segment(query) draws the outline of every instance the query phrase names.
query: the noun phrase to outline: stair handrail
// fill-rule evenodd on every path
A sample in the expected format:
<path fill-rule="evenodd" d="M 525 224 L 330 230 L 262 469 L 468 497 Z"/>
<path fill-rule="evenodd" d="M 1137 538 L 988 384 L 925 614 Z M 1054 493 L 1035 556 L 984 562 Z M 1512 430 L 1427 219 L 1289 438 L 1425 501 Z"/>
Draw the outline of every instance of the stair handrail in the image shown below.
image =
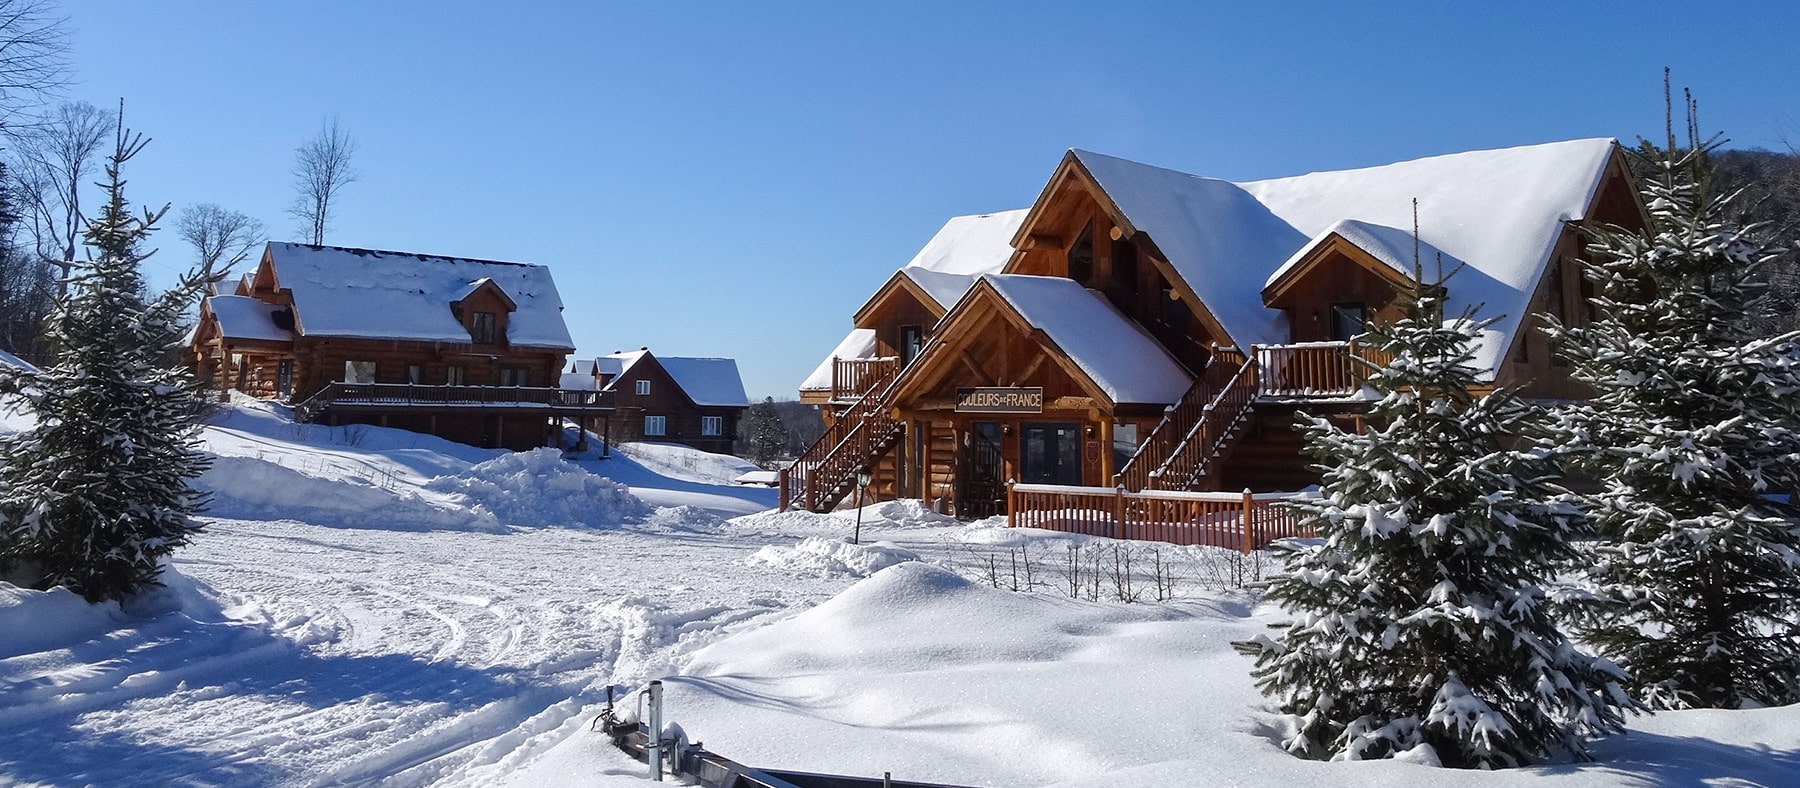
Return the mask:
<path fill-rule="evenodd" d="M 866 436 L 864 427 L 873 417 L 891 423 L 892 419 L 886 417 L 887 399 L 898 376 L 899 366 L 882 371 L 858 400 L 849 408 L 810 446 L 791 464 L 785 477 L 784 500 L 810 510 L 817 507 L 823 498 L 822 485 L 843 463 L 831 463 L 832 459 L 840 455 L 840 449 L 847 446 L 854 448 L 853 441 Z M 830 481 L 831 487 L 841 483 L 841 478 Z M 853 474 L 855 464 L 848 468 Z"/>
<path fill-rule="evenodd" d="M 1126 462 L 1114 475 L 1114 485 L 1122 485 L 1134 492 L 1150 487 L 1157 470 L 1149 465 L 1169 456 L 1179 447 L 1179 435 L 1185 435 L 1197 423 L 1218 385 L 1218 371 L 1229 367 L 1238 355 L 1234 348 L 1215 348 L 1215 352 L 1190 387 L 1175 404 L 1166 407 L 1162 419 L 1140 442 Z"/>
<path fill-rule="evenodd" d="M 1169 457 L 1152 475 L 1158 487 L 1165 490 L 1188 489 L 1205 475 L 1223 442 L 1233 435 L 1233 429 L 1253 405 L 1258 385 L 1258 365 L 1255 352 L 1247 355 L 1242 365 L 1219 387 L 1216 395 L 1207 403 L 1198 419 Z"/>

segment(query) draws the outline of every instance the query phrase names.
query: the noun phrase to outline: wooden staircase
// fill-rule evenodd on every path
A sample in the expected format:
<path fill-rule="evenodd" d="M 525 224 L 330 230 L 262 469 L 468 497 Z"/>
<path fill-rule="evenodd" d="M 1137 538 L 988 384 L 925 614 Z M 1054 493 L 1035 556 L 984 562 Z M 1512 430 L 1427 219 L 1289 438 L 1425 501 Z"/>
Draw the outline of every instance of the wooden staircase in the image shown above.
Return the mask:
<path fill-rule="evenodd" d="M 801 508 L 814 512 L 828 512 L 855 488 L 858 471 L 871 467 L 904 437 L 904 424 L 892 418 L 890 397 L 900 367 L 893 365 L 860 381 L 863 390 L 852 405 L 791 465 L 780 473 L 780 509 Z"/>
<path fill-rule="evenodd" d="M 1116 484 L 1135 492 L 1147 489 L 1172 490 L 1217 489 L 1220 465 L 1253 421 L 1259 382 L 1257 356 L 1243 354 L 1233 349 L 1220 349 L 1214 355 L 1188 392 L 1165 415 L 1114 479 Z"/>

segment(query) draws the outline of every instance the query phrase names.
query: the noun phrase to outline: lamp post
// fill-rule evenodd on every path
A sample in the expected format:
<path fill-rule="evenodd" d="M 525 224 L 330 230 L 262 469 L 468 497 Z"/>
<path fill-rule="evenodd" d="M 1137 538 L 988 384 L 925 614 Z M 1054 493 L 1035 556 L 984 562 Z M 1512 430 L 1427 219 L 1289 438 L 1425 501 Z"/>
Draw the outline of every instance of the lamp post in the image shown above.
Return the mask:
<path fill-rule="evenodd" d="M 866 488 L 872 480 L 871 470 L 866 466 L 860 466 L 856 472 L 857 491 L 856 500 L 857 516 L 855 530 L 853 536 L 853 544 L 860 544 L 860 526 L 862 518 L 862 502 Z"/>

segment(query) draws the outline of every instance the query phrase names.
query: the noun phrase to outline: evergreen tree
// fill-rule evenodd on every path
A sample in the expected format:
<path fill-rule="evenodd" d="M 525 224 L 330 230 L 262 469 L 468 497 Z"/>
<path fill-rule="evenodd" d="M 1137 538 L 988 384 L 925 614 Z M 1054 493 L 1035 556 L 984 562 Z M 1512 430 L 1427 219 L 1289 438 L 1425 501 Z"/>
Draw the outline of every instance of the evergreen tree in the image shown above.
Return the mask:
<path fill-rule="evenodd" d="M 1800 486 L 1800 331 L 1755 338 L 1742 329 L 1741 315 L 1756 313 L 1767 297 L 1763 268 L 1778 256 L 1765 226 L 1735 224 L 1734 195 L 1717 195 L 1711 188 L 1706 155 L 1717 143 L 1698 141 L 1690 106 L 1688 149 L 1644 143 L 1631 155 L 1651 174 L 1639 186 L 1651 220 L 1643 232 L 1611 227 L 1594 231 L 1584 274 L 1597 285 L 1596 320 L 1583 327 L 1568 327 L 1551 320 L 1547 328 L 1573 366 L 1573 375 L 1595 391 L 1592 400 L 1561 409 L 1552 445 L 1601 482 L 1601 490 L 1580 499 L 1605 537 L 1587 573 L 1600 596 L 1587 604 L 1587 640 L 1631 671 L 1633 691 L 1653 708 L 1724 707 L 1800 702 L 1800 523 L 1790 502 L 1769 497 Z"/>
<path fill-rule="evenodd" d="M 748 411 L 745 417 L 747 439 L 751 461 L 761 467 L 767 467 L 782 451 L 786 442 L 787 432 L 776 406 L 771 398 L 765 398 L 764 402 L 753 405 Z"/>
<path fill-rule="evenodd" d="M 191 516 L 202 508 L 204 497 L 188 485 L 208 464 L 196 445 L 201 416 L 199 390 L 187 371 L 167 363 L 165 351 L 181 340 L 181 318 L 202 291 L 208 275 L 191 273 L 176 288 L 147 303 L 139 263 L 148 255 L 139 248 L 162 212 L 132 216 L 127 207 L 121 168 L 144 144 L 120 127 L 106 169 L 108 201 L 85 232 L 90 258 L 77 266 L 48 330 L 57 351 L 52 365 L 37 374 L 0 367 L 0 382 L 20 392 L 37 416 L 37 428 L 0 440 L 0 572 L 17 582 L 41 588 L 63 585 L 93 601 L 120 599 L 157 581 L 161 560 L 200 529 Z"/>
<path fill-rule="evenodd" d="M 1476 398 L 1471 346 L 1486 325 L 1467 314 L 1444 321 L 1440 286 L 1430 286 L 1413 297 L 1407 316 L 1364 337 L 1395 357 L 1368 382 L 1382 397 L 1371 408 L 1367 432 L 1347 432 L 1317 417 L 1305 425 L 1309 452 L 1325 465 L 1323 498 L 1294 504 L 1307 525 L 1317 530 L 1325 543 L 1289 552 L 1286 572 L 1272 581 L 1267 596 L 1295 617 L 1278 644 L 1261 651 L 1254 672 L 1262 691 L 1278 698 L 1294 727 L 1287 749 L 1310 757 L 1355 760 L 1389 757 L 1428 744 L 1441 764 L 1460 767 L 1512 767 L 1555 755 L 1585 759 L 1585 737 L 1620 730 L 1624 675 L 1615 666 L 1579 652 L 1554 623 L 1542 584 L 1583 524 L 1574 508 L 1555 499 L 1554 470 L 1540 455 L 1511 446 L 1538 413 L 1507 389 Z"/>

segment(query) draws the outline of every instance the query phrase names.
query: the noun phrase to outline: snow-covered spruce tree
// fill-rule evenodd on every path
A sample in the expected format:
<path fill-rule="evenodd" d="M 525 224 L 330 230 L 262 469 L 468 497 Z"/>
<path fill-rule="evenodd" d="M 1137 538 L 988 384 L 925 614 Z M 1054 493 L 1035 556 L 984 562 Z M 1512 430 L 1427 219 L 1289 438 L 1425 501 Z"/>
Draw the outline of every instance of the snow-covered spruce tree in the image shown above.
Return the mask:
<path fill-rule="evenodd" d="M 47 329 L 56 353 L 53 364 L 36 374 L 0 367 L 8 388 L 19 390 L 38 419 L 37 427 L 0 440 L 0 575 L 41 589 L 62 585 L 95 602 L 123 598 L 158 581 L 161 560 L 200 529 L 193 517 L 204 499 L 188 483 L 208 466 L 196 443 L 201 416 L 199 390 L 186 370 L 168 365 L 168 350 L 181 340 L 182 318 L 207 283 L 206 274 L 191 274 L 154 301 L 145 301 L 140 246 L 162 212 L 132 216 L 127 207 L 121 168 L 144 144 L 120 126 L 106 169 L 108 201 L 85 231 L 90 259 L 78 263 Z"/>
<path fill-rule="evenodd" d="M 1735 328 L 1765 300 L 1761 269 L 1778 255 L 1766 226 L 1735 226 L 1727 220 L 1733 197 L 1710 191 L 1705 157 L 1716 142 L 1700 143 L 1692 122 L 1687 150 L 1644 143 L 1633 154 L 1654 173 L 1639 186 L 1650 216 L 1647 231 L 1604 227 L 1593 232 L 1585 275 L 1597 285 L 1594 321 L 1576 328 L 1550 321 L 1548 330 L 1572 365 L 1574 376 L 1594 390 L 1592 399 L 1560 409 L 1551 445 L 1601 484 L 1598 492 L 1580 497 L 1603 537 L 1587 575 L 1599 597 L 1586 606 L 1584 639 L 1631 671 L 1633 691 L 1651 708 L 1724 707 L 1800 702 L 1800 522 L 1791 503 L 1769 497 L 1800 486 L 1800 332 L 1754 338 Z"/>
<path fill-rule="evenodd" d="M 1507 388 L 1476 398 L 1471 346 L 1486 324 L 1467 314 L 1445 321 L 1440 286 L 1429 286 L 1413 298 L 1407 316 L 1364 337 L 1395 357 L 1368 382 L 1382 397 L 1371 406 L 1366 432 L 1354 434 L 1316 417 L 1305 425 L 1309 451 L 1325 468 L 1322 499 L 1295 503 L 1297 512 L 1325 541 L 1287 554 L 1287 571 L 1273 579 L 1266 595 L 1293 616 L 1279 643 L 1260 654 L 1253 672 L 1262 691 L 1278 699 L 1294 730 L 1284 746 L 1307 757 L 1355 760 L 1392 757 L 1427 744 L 1440 764 L 1457 767 L 1506 768 L 1554 757 L 1586 758 L 1585 738 L 1621 729 L 1624 675 L 1614 665 L 1579 652 L 1554 623 L 1542 584 L 1584 525 L 1574 507 L 1555 501 L 1554 470 L 1540 455 L 1512 447 L 1539 414 Z"/>

